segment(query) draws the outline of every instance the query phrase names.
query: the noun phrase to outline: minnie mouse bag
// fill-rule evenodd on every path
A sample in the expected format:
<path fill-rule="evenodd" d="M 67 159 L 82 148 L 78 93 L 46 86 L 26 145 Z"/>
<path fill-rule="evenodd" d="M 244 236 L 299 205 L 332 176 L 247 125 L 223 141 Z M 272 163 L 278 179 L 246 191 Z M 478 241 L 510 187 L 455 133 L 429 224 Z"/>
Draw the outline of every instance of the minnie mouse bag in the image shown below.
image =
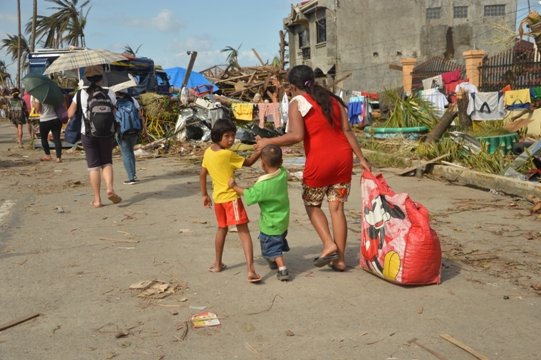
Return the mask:
<path fill-rule="evenodd" d="M 363 217 L 361 235 L 360 267 L 393 283 L 404 285 L 415 285 L 436 284 L 440 282 L 441 266 L 442 259 L 439 239 L 436 233 L 430 226 L 428 212 L 424 206 L 411 200 L 407 193 L 395 194 L 381 174 L 376 176 L 365 170 L 361 178 L 362 202 L 362 213 Z"/>

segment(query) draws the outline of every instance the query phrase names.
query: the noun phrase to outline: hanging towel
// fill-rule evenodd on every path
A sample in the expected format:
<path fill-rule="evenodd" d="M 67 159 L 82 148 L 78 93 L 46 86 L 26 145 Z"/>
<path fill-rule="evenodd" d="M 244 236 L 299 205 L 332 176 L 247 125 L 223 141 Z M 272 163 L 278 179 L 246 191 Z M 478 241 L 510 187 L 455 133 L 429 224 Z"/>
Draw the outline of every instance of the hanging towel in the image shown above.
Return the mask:
<path fill-rule="evenodd" d="M 237 120 L 241 120 L 250 121 L 253 119 L 253 107 L 251 103 L 235 103 L 231 105 L 233 115 Z"/>
<path fill-rule="evenodd" d="M 444 94 L 439 91 L 440 90 L 435 89 L 435 91 L 431 91 L 428 95 L 424 91 L 422 97 L 433 104 L 435 108 L 435 115 L 440 118 L 443 114 L 446 105 L 448 105 L 448 101 Z"/>
<path fill-rule="evenodd" d="M 444 88 L 443 80 L 442 79 L 442 75 L 438 75 L 438 76 L 433 77 L 422 80 L 424 90 L 426 90 L 434 88 Z"/>
<path fill-rule="evenodd" d="M 522 90 L 512 90 L 505 92 L 505 105 L 508 109 L 512 110 L 521 109 L 526 109 L 530 108 L 531 99 L 530 94 L 530 89 L 524 89 Z"/>
<path fill-rule="evenodd" d="M 282 120 L 282 124 L 287 124 L 288 122 L 288 115 L 289 101 L 286 93 L 284 91 L 284 95 L 281 101 L 280 108 L 281 116 Z"/>
<path fill-rule="evenodd" d="M 483 93 L 478 92 L 476 93 L 469 93 L 469 102 L 467 110 L 468 115 L 471 115 L 472 120 L 501 120 L 505 117 L 504 94 L 500 92 L 495 92 Z"/>
<path fill-rule="evenodd" d="M 357 124 L 361 123 L 361 121 L 359 117 L 362 116 L 362 103 L 359 101 L 353 101 L 348 103 L 348 116 L 350 124 Z"/>
<path fill-rule="evenodd" d="M 460 80 L 461 75 L 461 71 L 459 70 L 453 70 L 455 71 L 448 72 L 441 75 L 443 80 L 444 84 L 449 84 L 456 81 Z"/>

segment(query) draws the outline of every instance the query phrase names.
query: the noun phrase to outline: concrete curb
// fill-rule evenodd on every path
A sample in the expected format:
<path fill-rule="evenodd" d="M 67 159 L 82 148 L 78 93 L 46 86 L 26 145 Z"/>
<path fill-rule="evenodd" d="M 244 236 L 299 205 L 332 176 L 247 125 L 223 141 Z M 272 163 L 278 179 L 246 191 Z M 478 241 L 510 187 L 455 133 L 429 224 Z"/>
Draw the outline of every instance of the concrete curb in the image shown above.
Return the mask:
<path fill-rule="evenodd" d="M 464 183 L 486 189 L 494 189 L 509 194 L 521 196 L 535 195 L 541 197 L 541 183 L 522 181 L 503 176 L 490 174 L 474 171 L 467 169 L 463 169 L 450 166 L 438 165 L 434 165 L 429 172 L 444 178 L 450 181 L 460 181 Z"/>

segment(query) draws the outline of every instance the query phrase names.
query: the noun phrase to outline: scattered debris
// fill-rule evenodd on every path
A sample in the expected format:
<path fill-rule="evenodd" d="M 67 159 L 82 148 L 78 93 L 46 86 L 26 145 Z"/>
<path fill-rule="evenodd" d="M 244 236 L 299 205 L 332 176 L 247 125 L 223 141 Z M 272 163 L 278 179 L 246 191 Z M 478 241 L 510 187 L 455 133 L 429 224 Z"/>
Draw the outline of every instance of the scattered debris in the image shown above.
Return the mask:
<path fill-rule="evenodd" d="M 63 213 L 65 212 L 63 208 L 59 206 L 56 206 L 55 209 L 57 213 Z"/>
<path fill-rule="evenodd" d="M 198 306 L 190 305 L 189 308 L 195 310 L 203 310 L 207 308 L 207 306 Z"/>
<path fill-rule="evenodd" d="M 423 312 L 423 307 L 419 307 L 417 310 L 418 315 L 419 314 L 422 314 Z"/>
<path fill-rule="evenodd" d="M 100 240 L 111 241 L 121 243 L 139 243 L 139 241 L 138 240 L 124 239 L 106 238 L 100 238 Z"/>
<path fill-rule="evenodd" d="M 32 313 L 11 321 L 0 325 L 0 331 L 2 331 L 9 328 L 27 321 L 37 317 L 40 316 L 40 313 Z"/>
<path fill-rule="evenodd" d="M 162 299 L 178 292 L 187 288 L 185 285 L 177 281 L 165 282 L 157 280 L 144 280 L 131 285 L 128 289 L 136 291 L 140 293 L 136 296 L 140 298 L 151 299 Z"/>
<path fill-rule="evenodd" d="M 441 337 L 446 340 L 459 347 L 466 351 L 475 357 L 481 360 L 489 360 L 489 358 L 481 354 L 472 348 L 464 344 L 458 340 L 449 335 L 445 334 L 440 334 L 440 338 Z"/>
<path fill-rule="evenodd" d="M 406 342 L 409 344 L 413 343 L 418 346 L 422 348 L 430 353 L 436 357 L 441 360 L 447 360 L 446 358 L 440 355 L 434 351 L 417 342 L 418 338 L 414 338 Z"/>
<path fill-rule="evenodd" d="M 194 328 L 201 328 L 208 327 L 217 326 L 221 325 L 219 320 L 215 313 L 213 312 L 203 312 L 205 313 L 200 313 L 192 316 L 191 319 Z"/>
<path fill-rule="evenodd" d="M 274 302 L 276 298 L 277 297 L 279 297 L 278 293 L 277 295 L 276 294 L 271 302 L 270 306 L 265 310 L 258 312 L 254 313 L 250 313 L 246 315 L 254 315 L 269 311 L 273 306 Z"/>
<path fill-rule="evenodd" d="M 288 330 L 285 331 L 286 336 L 293 336 L 295 335 L 292 331 Z"/>
<path fill-rule="evenodd" d="M 252 351 L 259 356 L 264 357 L 261 353 L 260 353 L 251 345 L 247 342 L 245 342 L 245 343 L 251 351 Z"/>

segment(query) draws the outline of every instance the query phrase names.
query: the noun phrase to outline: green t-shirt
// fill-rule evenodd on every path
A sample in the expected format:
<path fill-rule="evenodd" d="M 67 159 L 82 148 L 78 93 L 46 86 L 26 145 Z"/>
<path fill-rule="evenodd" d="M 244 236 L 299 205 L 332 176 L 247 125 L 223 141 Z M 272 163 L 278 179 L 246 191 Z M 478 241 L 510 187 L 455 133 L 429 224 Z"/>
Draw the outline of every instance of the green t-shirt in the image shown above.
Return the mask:
<path fill-rule="evenodd" d="M 286 169 L 281 166 L 276 172 L 261 176 L 253 187 L 244 191 L 245 201 L 248 206 L 257 203 L 259 204 L 261 211 L 259 222 L 259 227 L 261 232 L 267 235 L 281 235 L 286 231 L 289 225 L 290 206 L 288 194 L 287 173 Z"/>

